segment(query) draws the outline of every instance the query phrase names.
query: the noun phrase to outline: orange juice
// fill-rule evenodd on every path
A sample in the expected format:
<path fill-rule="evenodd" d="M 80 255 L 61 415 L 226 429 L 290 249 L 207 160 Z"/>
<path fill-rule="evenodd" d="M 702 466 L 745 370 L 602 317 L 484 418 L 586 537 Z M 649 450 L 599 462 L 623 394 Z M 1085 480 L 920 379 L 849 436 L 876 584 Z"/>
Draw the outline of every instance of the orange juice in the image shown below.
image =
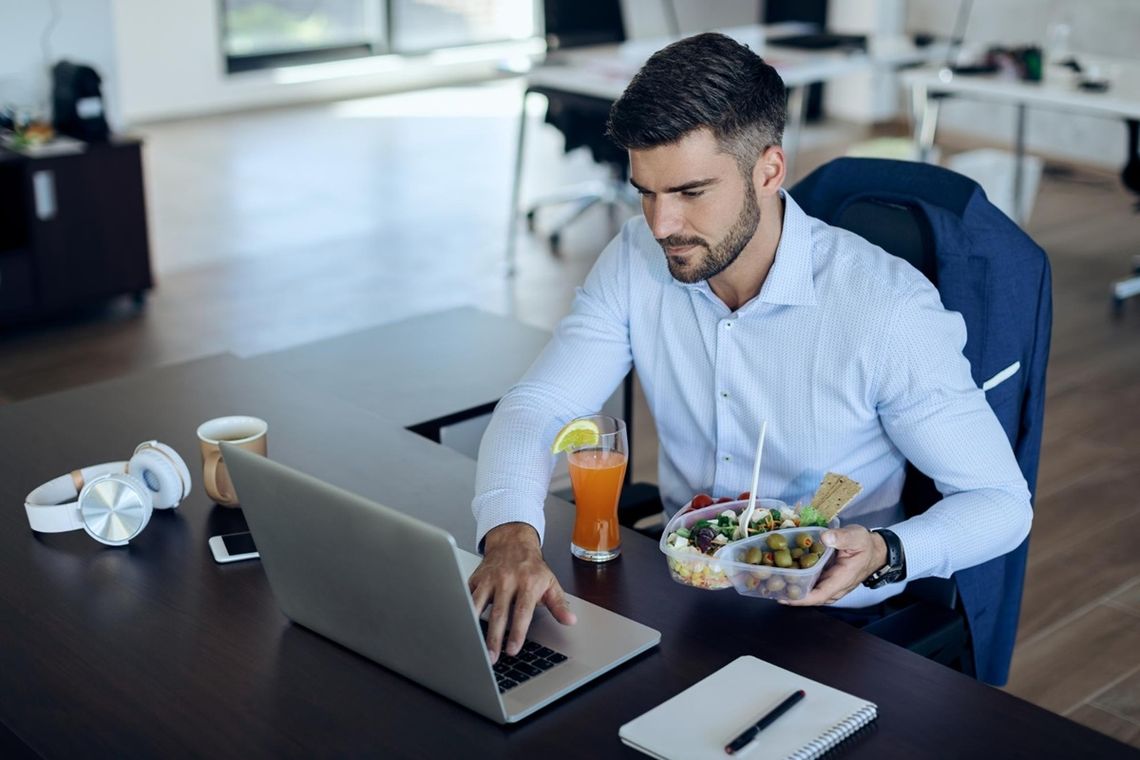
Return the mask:
<path fill-rule="evenodd" d="M 573 545 L 587 552 L 609 553 L 620 546 L 619 524 L 617 518 L 617 506 L 627 465 L 626 453 L 611 450 L 593 449 L 583 449 L 568 453 L 569 471 L 575 497 L 577 511 L 572 540 Z"/>

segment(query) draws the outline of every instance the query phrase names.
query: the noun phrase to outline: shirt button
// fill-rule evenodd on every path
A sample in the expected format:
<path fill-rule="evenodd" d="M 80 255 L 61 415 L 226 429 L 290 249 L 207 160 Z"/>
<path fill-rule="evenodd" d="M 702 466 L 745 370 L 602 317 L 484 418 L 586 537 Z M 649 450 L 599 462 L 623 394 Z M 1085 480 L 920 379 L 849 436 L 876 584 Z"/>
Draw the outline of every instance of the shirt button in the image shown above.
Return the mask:
<path fill-rule="evenodd" d="M 733 322 L 729 321 L 724 322 L 725 329 L 731 328 L 733 324 Z"/>
<path fill-rule="evenodd" d="M 724 462 L 730 462 L 731 460 L 731 456 L 727 455 L 726 455 L 722 457 Z"/>
<path fill-rule="evenodd" d="M 720 395 L 723 397 L 721 398 L 726 398 L 726 400 L 729 396 L 729 393 L 724 391 L 722 391 Z"/>

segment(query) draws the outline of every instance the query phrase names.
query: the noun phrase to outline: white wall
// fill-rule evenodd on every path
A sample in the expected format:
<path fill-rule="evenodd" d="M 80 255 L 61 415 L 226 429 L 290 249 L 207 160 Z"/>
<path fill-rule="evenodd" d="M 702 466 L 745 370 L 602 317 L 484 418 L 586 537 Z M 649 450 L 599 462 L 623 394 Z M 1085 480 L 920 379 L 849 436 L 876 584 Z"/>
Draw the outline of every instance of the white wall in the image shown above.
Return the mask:
<path fill-rule="evenodd" d="M 1135 0 L 975 0 L 965 35 L 966 45 L 983 49 L 990 44 L 1013 46 L 1045 42 L 1047 27 L 1054 21 L 1066 21 L 1072 28 L 1070 47 L 1072 51 L 1130 58 L 1140 57 L 1140 3 Z M 1028 109 L 1027 114 L 1027 149 L 1111 168 L 1123 166 L 1126 150 L 1125 128 L 1122 121 L 1066 113 L 1062 115 L 1042 109 Z M 938 128 L 1013 143 L 1015 115 L 1013 107 L 959 99 L 943 103 Z M 907 28 L 911 31 L 927 31 L 946 34 L 953 28 L 958 3 L 944 0 L 910 0 L 907 7 Z"/>
<path fill-rule="evenodd" d="M 52 3 L 45 0 L 0 0 L 0 104 L 27 108 L 46 118 L 50 116 L 50 91 L 49 62 L 45 60 L 44 35 L 52 16 Z M 63 59 L 92 65 L 103 77 L 103 91 L 109 120 L 114 127 L 122 120 L 117 97 L 118 81 L 114 61 L 114 33 L 110 17 L 111 0 L 54 0 L 59 12 L 58 22 L 46 38 L 47 52 L 51 62 Z"/>
<path fill-rule="evenodd" d="M 123 116 L 130 123 L 246 108 L 371 94 L 485 77 L 493 74 L 497 59 L 478 47 L 455 53 L 412 58 L 389 56 L 226 75 L 220 40 L 219 4 L 213 0 L 110 0 L 117 41 L 116 63 L 121 76 L 120 88 Z M 520 50 L 535 44 L 523 43 L 513 47 Z"/>

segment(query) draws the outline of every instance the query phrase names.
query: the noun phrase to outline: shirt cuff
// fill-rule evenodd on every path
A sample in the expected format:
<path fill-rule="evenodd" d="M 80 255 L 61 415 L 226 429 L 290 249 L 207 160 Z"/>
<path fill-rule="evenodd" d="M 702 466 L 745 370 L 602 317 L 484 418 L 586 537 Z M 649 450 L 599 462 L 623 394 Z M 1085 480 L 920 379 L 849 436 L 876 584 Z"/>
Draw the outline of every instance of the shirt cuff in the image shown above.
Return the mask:
<path fill-rule="evenodd" d="M 899 539 L 903 549 L 906 565 L 906 580 L 914 580 L 935 575 L 949 578 L 949 574 L 939 575 L 936 570 L 944 564 L 944 544 L 938 540 L 937 532 L 927 529 L 916 518 L 912 518 L 888 527 Z"/>
<path fill-rule="evenodd" d="M 531 525 L 537 532 L 541 545 L 543 541 L 545 525 L 544 511 L 541 505 L 537 508 L 524 506 L 518 503 L 517 496 L 501 491 L 481 494 L 476 500 L 473 506 L 476 517 L 476 535 L 478 551 L 483 553 L 483 543 L 487 533 L 498 526 L 508 523 L 523 523 Z"/>
<path fill-rule="evenodd" d="M 871 606 L 882 602 L 905 591 L 906 581 L 895 583 L 890 583 L 873 590 L 860 584 L 838 600 L 828 606 L 838 608 L 862 608 Z"/>

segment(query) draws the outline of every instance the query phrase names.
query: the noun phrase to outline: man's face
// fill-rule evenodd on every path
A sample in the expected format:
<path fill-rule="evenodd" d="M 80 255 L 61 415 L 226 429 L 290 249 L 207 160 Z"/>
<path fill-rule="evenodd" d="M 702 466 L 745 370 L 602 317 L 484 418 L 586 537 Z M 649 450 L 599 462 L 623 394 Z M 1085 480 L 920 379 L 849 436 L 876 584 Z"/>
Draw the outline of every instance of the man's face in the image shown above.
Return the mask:
<path fill-rule="evenodd" d="M 709 130 L 701 129 L 688 134 L 676 143 L 647 149 L 631 149 L 631 182 L 641 195 L 644 214 L 654 236 L 662 247 L 672 276 L 680 282 L 693 283 L 714 277 L 733 263 L 755 234 L 760 221 L 760 213 L 752 177 L 743 177 L 734 157 L 721 151 Z"/>

